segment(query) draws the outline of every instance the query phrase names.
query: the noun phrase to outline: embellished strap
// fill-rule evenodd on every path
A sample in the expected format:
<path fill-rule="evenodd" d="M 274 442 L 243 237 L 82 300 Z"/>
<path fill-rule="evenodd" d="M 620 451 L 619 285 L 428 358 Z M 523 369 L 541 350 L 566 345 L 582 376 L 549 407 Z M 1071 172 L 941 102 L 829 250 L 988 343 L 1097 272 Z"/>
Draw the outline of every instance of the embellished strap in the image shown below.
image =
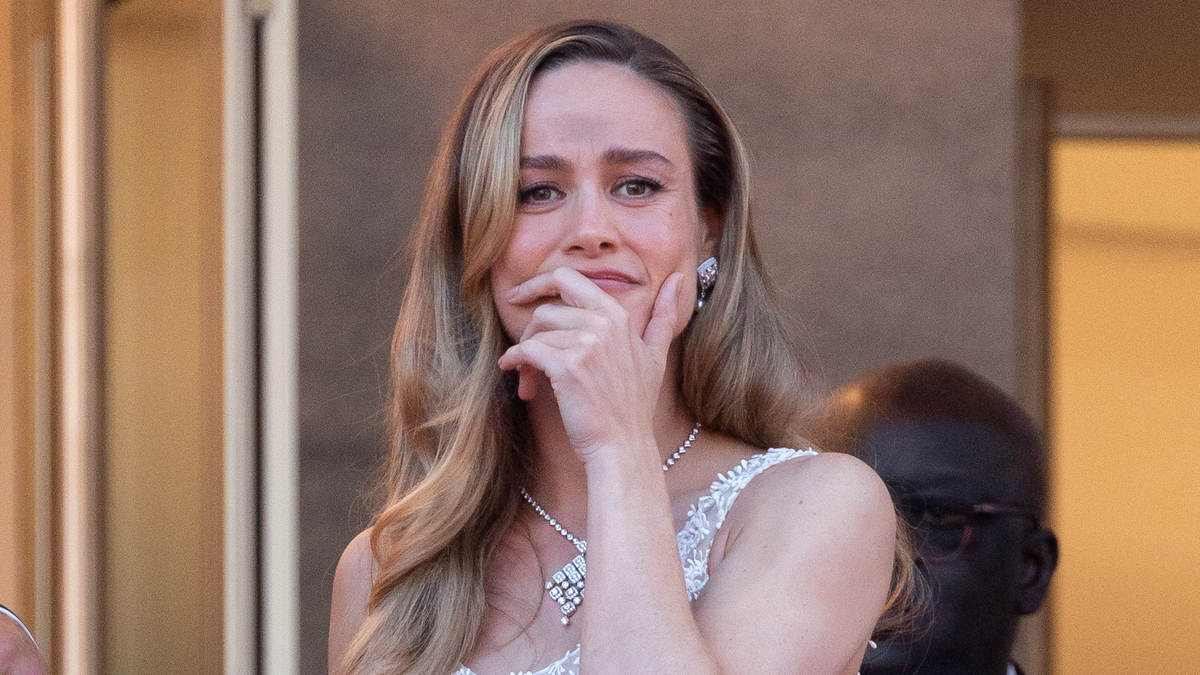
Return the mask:
<path fill-rule="evenodd" d="M 569 651 L 560 659 L 536 671 L 520 671 L 512 672 L 511 675 L 578 675 L 581 649 L 578 645 L 574 650 Z M 464 665 L 457 670 L 451 675 L 477 675 Z"/>
<path fill-rule="evenodd" d="M 689 600 L 695 600 L 709 579 L 708 568 L 709 555 L 714 537 L 740 493 L 753 478 L 772 466 L 797 457 L 818 454 L 812 449 L 773 448 L 744 460 L 724 474 L 720 474 L 710 487 L 709 494 L 701 497 L 688 513 L 688 520 L 677 536 L 679 552 L 684 571 Z"/>

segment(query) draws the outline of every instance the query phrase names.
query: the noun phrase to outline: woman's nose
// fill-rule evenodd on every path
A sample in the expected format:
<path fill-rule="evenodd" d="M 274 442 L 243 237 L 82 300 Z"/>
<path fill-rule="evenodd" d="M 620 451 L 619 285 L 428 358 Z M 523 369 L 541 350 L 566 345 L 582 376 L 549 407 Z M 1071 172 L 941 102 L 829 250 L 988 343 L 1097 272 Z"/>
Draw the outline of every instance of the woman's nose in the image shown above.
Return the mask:
<path fill-rule="evenodd" d="M 609 252 L 616 249 L 619 243 L 619 232 L 617 226 L 615 210 L 605 195 L 587 194 L 577 200 L 575 209 L 568 215 L 567 230 L 564 243 L 567 251 L 591 256 Z"/>

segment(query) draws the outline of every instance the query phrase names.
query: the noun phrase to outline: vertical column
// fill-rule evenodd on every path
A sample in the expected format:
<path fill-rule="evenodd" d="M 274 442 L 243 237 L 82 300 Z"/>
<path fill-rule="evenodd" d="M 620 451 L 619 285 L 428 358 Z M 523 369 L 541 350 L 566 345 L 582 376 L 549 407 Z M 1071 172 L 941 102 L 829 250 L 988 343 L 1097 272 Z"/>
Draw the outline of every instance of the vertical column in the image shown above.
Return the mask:
<path fill-rule="evenodd" d="M 1022 81 L 1019 93 L 1018 122 L 1016 251 L 1017 255 L 1016 322 L 1016 394 L 1026 411 L 1045 429 L 1049 429 L 1049 331 L 1048 188 L 1051 90 L 1048 81 L 1028 79 Z M 1014 646 L 1014 659 L 1025 668 L 1027 675 L 1041 675 L 1049 671 L 1049 616 L 1051 609 L 1048 601 L 1040 611 L 1022 619 Z"/>
<path fill-rule="evenodd" d="M 261 377 L 262 453 L 261 476 L 262 540 L 260 545 L 262 584 L 262 666 L 264 675 L 292 675 L 298 671 L 299 623 L 297 368 L 297 94 L 298 74 L 296 0 L 274 0 L 263 20 L 262 60 L 261 175 Z"/>
<path fill-rule="evenodd" d="M 96 0 L 60 0 L 58 7 L 58 150 L 60 302 L 60 484 L 61 488 L 60 591 L 61 626 L 58 671 L 66 675 L 91 675 L 99 672 L 99 590 L 97 581 L 100 562 L 98 479 L 99 475 L 101 302 L 99 278 L 100 212 L 98 205 L 98 10 Z"/>
<path fill-rule="evenodd" d="M 258 478 L 258 408 L 256 246 L 256 111 L 254 18 L 245 13 L 242 0 L 223 0 L 223 191 L 224 305 L 223 309 L 224 435 L 223 453 L 224 483 L 224 675 L 255 675 L 258 671 L 258 511 L 256 482 Z"/>

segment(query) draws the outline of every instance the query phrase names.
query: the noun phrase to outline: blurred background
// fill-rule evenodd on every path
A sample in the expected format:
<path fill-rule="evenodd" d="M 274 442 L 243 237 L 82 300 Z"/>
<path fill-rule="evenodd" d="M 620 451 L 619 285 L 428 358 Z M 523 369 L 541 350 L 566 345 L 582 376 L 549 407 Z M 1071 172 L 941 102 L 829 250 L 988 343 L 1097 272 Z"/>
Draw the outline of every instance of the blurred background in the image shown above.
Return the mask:
<path fill-rule="evenodd" d="M 600 17 L 625 21 L 676 50 L 727 107 L 753 153 L 755 227 L 782 305 L 824 388 L 833 388 L 876 366 L 929 355 L 957 359 L 1016 395 L 1048 431 L 1053 453 L 1053 520 L 1064 554 L 1048 608 L 1026 621 L 1017 649 L 1027 673 L 1081 675 L 1176 670 L 1190 658 L 1189 630 L 1200 623 L 1200 457 L 1200 86 L 1200 4 L 1186 0 L 1134 3 L 993 0 L 588 2 L 337 0 L 0 0 L 0 360 L 0 601 L 26 618 L 61 673 L 323 673 L 331 580 L 339 552 L 372 516 L 365 492 L 382 455 L 388 345 L 406 273 L 400 256 L 438 136 L 471 70 L 488 51 L 521 31 L 567 18 Z"/>

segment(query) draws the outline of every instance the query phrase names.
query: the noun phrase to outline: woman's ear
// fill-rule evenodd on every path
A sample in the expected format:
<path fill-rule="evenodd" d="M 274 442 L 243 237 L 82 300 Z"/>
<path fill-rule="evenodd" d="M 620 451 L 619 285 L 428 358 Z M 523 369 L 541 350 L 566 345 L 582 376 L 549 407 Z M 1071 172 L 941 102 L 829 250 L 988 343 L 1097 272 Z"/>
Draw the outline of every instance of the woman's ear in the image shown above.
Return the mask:
<path fill-rule="evenodd" d="M 717 256 L 724 228 L 724 220 L 721 215 L 710 209 L 702 209 L 702 216 L 704 227 L 704 237 L 701 248 L 701 259 Z"/>

